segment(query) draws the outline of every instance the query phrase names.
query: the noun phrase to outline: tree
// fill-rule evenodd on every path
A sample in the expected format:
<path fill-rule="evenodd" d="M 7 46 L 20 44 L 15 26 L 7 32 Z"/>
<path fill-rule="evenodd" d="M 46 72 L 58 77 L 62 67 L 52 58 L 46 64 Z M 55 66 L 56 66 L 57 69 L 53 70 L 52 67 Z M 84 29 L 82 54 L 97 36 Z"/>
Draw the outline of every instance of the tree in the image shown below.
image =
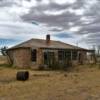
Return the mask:
<path fill-rule="evenodd" d="M 7 47 L 5 46 L 1 48 L 1 54 L 4 56 L 8 55 L 7 54 Z"/>

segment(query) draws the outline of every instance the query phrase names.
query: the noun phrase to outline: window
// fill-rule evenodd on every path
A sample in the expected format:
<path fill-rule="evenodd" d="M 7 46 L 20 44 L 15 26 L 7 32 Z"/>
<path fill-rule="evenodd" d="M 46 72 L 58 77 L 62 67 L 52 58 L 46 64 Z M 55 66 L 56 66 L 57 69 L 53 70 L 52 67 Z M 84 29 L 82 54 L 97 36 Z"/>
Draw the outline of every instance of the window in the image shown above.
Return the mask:
<path fill-rule="evenodd" d="M 77 51 L 72 51 L 72 60 L 77 60 Z"/>
<path fill-rule="evenodd" d="M 46 51 L 48 52 L 44 52 L 44 64 L 49 64 L 47 65 L 52 64 L 53 64 L 55 60 L 54 53 L 55 52 Z"/>
<path fill-rule="evenodd" d="M 71 60 L 71 51 L 69 50 L 59 50 L 58 53 L 58 60 Z M 72 60 L 77 60 L 77 51 L 72 51 Z"/>
<path fill-rule="evenodd" d="M 60 60 L 64 60 L 69 59 L 70 61 L 71 57 L 71 51 L 65 50 L 59 50 L 58 53 L 58 59 Z"/>
<path fill-rule="evenodd" d="M 36 62 L 36 57 L 37 59 L 36 55 L 37 57 L 37 53 L 36 49 L 33 49 L 31 52 L 31 60 Z"/>
<path fill-rule="evenodd" d="M 64 51 L 63 50 L 59 50 L 58 53 L 58 60 L 64 60 Z"/>
<path fill-rule="evenodd" d="M 65 55 L 66 53 L 66 59 L 72 60 L 71 59 L 71 51 L 66 51 Z"/>

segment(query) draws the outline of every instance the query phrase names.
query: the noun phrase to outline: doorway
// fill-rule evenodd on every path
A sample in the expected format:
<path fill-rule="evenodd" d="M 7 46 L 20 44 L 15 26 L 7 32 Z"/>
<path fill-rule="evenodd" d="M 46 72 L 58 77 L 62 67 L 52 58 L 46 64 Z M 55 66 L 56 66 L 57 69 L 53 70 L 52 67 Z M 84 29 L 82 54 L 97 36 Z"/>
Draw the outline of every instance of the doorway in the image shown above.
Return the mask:
<path fill-rule="evenodd" d="M 46 51 L 45 53 L 44 51 L 44 64 L 48 65 L 49 66 L 53 65 L 55 60 L 55 56 L 54 52 L 50 51 Z"/>
<path fill-rule="evenodd" d="M 79 53 L 78 60 L 80 64 L 83 64 L 83 60 L 82 55 L 83 54 Z"/>

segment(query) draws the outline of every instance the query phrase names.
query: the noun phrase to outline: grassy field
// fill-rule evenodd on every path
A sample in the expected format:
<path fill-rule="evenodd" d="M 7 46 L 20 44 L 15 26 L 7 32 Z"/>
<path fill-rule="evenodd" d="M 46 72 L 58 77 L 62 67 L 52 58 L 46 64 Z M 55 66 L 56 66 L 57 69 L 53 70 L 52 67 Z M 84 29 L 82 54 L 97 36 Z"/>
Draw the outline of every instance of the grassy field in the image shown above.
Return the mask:
<path fill-rule="evenodd" d="M 38 71 L 28 70 L 30 74 L 29 80 L 25 81 L 26 82 L 18 81 L 16 79 L 16 74 L 19 69 L 3 67 L 0 67 L 0 100 L 100 100 L 100 70 L 98 67 L 92 66 L 94 67 L 90 67 L 87 65 L 85 66 L 83 66 L 75 68 L 72 70 L 64 72 L 65 71 Z"/>
<path fill-rule="evenodd" d="M 7 62 L 7 57 L 5 56 L 0 55 L 0 65 L 3 64 L 7 63 L 8 61 Z"/>

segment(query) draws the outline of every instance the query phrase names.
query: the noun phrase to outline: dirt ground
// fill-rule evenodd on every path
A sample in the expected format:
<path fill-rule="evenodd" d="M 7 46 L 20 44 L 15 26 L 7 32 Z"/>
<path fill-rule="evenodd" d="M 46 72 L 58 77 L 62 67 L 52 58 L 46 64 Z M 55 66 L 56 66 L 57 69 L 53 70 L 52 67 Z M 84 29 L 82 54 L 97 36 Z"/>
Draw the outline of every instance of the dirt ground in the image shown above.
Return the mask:
<path fill-rule="evenodd" d="M 73 69 L 73 71 L 39 71 L 28 70 L 30 74 L 29 80 L 25 81 L 26 82 L 16 80 L 16 72 L 22 69 L 8 68 L 4 67 L 0 67 L 0 100 L 100 100 L 100 69 L 97 67 L 94 68 L 94 65 L 93 67 L 89 67 L 88 65 L 79 67 Z"/>

